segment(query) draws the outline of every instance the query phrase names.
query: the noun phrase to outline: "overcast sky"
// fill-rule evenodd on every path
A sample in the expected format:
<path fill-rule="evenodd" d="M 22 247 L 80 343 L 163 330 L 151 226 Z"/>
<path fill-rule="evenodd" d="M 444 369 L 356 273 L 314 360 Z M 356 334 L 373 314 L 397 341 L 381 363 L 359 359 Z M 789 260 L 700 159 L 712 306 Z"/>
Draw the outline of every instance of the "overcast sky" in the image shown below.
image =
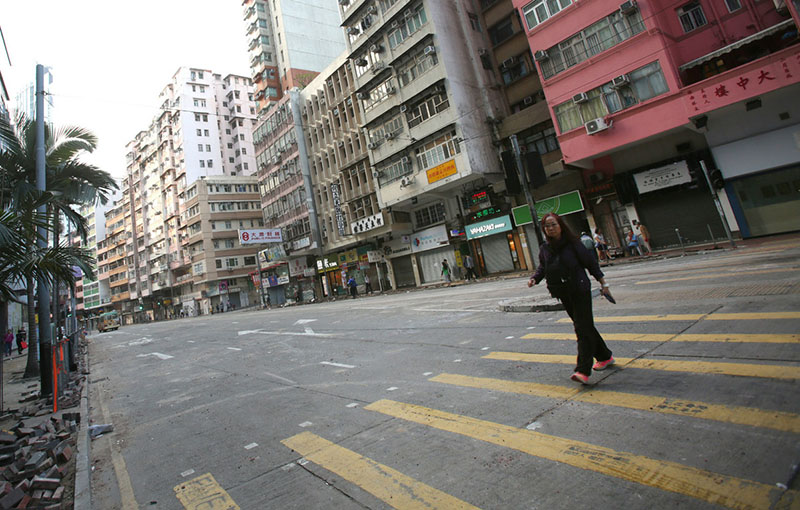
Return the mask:
<path fill-rule="evenodd" d="M 145 129 L 157 111 L 159 93 L 180 66 L 189 66 L 210 69 L 224 76 L 231 73 L 250 76 L 241 0 L 140 0 L 136 2 L 120 2 L 109 0 L 0 0 L 0 22 L 11 62 L 10 69 L 6 60 L 1 67 L 13 108 L 15 92 L 35 79 L 35 66 L 38 62 L 53 69 L 54 123 L 58 125 L 75 125 L 90 129 L 99 137 L 99 148 L 86 160 L 120 178 L 125 172 L 125 145 L 141 130 Z"/>

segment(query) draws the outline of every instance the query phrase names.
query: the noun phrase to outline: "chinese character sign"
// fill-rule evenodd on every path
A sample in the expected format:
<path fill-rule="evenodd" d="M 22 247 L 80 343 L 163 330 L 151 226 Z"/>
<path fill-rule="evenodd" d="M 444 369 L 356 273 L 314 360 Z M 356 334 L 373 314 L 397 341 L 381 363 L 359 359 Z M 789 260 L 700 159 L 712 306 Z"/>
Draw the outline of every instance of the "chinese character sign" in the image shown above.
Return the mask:
<path fill-rule="evenodd" d="M 277 243 L 282 242 L 282 237 L 280 229 L 255 229 L 243 230 L 239 229 L 239 240 L 241 245 L 271 243 Z"/>

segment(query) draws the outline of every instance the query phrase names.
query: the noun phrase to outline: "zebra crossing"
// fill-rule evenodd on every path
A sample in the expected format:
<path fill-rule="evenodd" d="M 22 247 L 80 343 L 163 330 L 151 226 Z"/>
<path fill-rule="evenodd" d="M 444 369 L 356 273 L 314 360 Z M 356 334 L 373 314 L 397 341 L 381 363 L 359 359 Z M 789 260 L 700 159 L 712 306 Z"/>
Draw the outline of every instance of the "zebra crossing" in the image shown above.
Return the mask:
<path fill-rule="evenodd" d="M 554 402 L 575 402 L 603 409 L 617 409 L 619 413 L 634 412 L 644 417 L 666 415 L 710 426 L 724 425 L 723 431 L 735 430 L 741 437 L 770 438 L 772 434 L 793 435 L 795 444 L 800 434 L 800 415 L 791 410 L 770 409 L 727 403 L 710 388 L 702 399 L 637 392 L 637 385 L 627 381 L 631 391 L 616 391 L 626 387 L 627 374 L 659 373 L 661 377 L 679 377 L 683 374 L 697 374 L 709 377 L 751 378 L 762 383 L 788 385 L 800 379 L 800 363 L 797 349 L 800 339 L 798 334 L 728 333 L 641 333 L 619 332 L 610 329 L 602 334 L 610 342 L 668 343 L 673 342 L 713 346 L 724 342 L 730 348 L 746 345 L 769 345 L 787 349 L 789 360 L 778 362 L 707 361 L 664 359 L 649 350 L 637 357 L 615 357 L 618 365 L 603 374 L 600 382 L 585 388 L 565 380 L 564 384 L 546 384 L 539 381 L 479 376 L 467 373 L 442 372 L 428 377 L 427 382 L 437 387 L 466 388 L 489 392 L 499 392 L 512 398 L 544 399 Z M 564 465 L 610 479 L 617 479 L 725 508 L 742 509 L 777 508 L 800 509 L 800 491 L 783 485 L 735 475 L 612 447 L 507 424 L 507 416 L 471 416 L 438 407 L 381 398 L 365 406 L 361 412 L 377 413 L 405 423 L 514 451 L 542 461 Z M 350 449 L 335 443 L 338 439 L 306 431 L 281 441 L 304 458 L 300 462 L 311 462 L 353 484 L 394 508 L 479 508 L 466 498 L 453 496 L 385 462 L 381 463 L 357 452 L 358 438 L 350 438 Z M 574 344 L 563 342 L 576 339 L 573 333 L 537 332 L 520 335 L 520 340 L 529 341 L 520 352 L 498 350 L 481 353 L 476 361 L 480 364 L 522 363 L 545 367 L 555 364 L 574 365 Z M 623 324 L 629 322 L 652 324 L 651 330 L 657 330 L 664 321 L 742 321 L 765 320 L 765 314 L 701 314 L 599 317 L 597 322 Z M 770 312 L 767 320 L 785 321 L 789 330 L 798 330 L 800 312 Z M 535 353 L 538 342 L 564 347 L 565 354 Z M 604 388 L 603 380 L 614 377 L 614 390 Z M 433 456 L 418 462 L 437 462 Z"/>

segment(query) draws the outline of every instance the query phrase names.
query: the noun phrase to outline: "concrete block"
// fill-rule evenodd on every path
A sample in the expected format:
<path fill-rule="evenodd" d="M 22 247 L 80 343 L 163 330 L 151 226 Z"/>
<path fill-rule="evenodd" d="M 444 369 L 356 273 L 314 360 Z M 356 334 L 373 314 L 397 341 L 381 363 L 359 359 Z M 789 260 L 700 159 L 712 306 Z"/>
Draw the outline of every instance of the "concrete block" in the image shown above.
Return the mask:
<path fill-rule="evenodd" d="M 56 460 L 58 464 L 64 464 L 68 462 L 72 457 L 72 449 L 68 446 L 64 446 L 61 451 L 56 454 Z"/>
<path fill-rule="evenodd" d="M 46 453 L 47 452 L 39 451 L 32 454 L 24 465 L 25 469 L 35 468 L 48 457 Z"/>
<path fill-rule="evenodd" d="M 51 468 L 54 464 L 53 458 L 47 457 L 44 461 L 39 464 L 32 470 L 32 474 L 39 474 Z"/>
<path fill-rule="evenodd" d="M 34 490 L 38 489 L 49 490 L 54 490 L 60 487 L 60 480 L 56 478 L 48 478 L 34 477 L 31 485 Z"/>
<path fill-rule="evenodd" d="M 24 492 L 18 489 L 14 489 L 8 494 L 1 498 L 0 499 L 0 510 L 8 510 L 12 509 L 17 506 L 20 502 L 25 496 Z"/>

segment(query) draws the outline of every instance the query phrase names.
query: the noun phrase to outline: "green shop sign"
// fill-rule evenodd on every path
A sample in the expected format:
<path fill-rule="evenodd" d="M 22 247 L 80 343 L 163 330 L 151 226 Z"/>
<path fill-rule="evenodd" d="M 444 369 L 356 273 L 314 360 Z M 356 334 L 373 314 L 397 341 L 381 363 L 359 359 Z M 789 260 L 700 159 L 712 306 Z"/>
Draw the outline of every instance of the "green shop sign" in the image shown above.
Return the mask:
<path fill-rule="evenodd" d="M 511 220 L 510 216 L 506 215 L 500 217 L 469 225 L 465 227 L 467 238 L 469 240 L 487 236 L 508 231 L 512 229 Z"/>
<path fill-rule="evenodd" d="M 536 206 L 537 219 L 541 219 L 544 215 L 552 212 L 561 216 L 585 210 L 578 190 L 537 201 Z M 515 225 L 519 226 L 533 222 L 529 208 L 526 204 L 512 209 Z"/>

